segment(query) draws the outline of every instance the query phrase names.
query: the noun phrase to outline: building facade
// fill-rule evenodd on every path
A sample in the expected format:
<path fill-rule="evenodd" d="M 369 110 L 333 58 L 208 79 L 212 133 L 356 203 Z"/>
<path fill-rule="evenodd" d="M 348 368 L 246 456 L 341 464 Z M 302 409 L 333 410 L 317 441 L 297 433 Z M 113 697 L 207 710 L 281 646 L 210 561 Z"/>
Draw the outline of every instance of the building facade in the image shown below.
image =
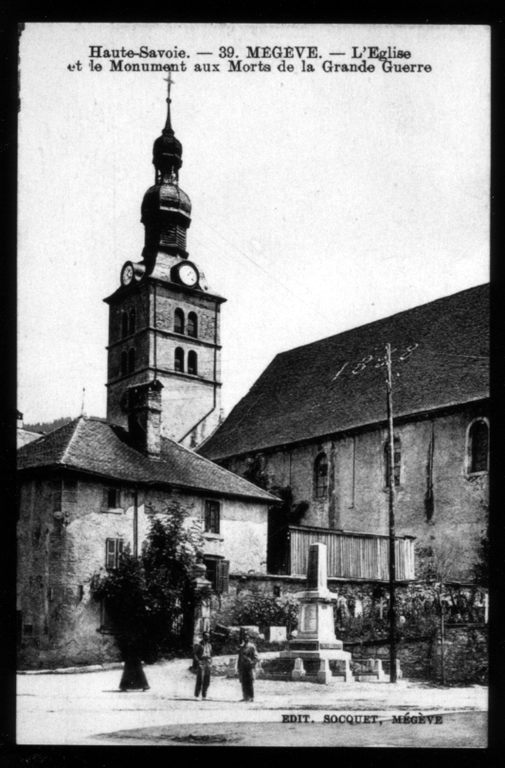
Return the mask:
<path fill-rule="evenodd" d="M 396 534 L 414 537 L 420 567 L 423 554 L 445 547 L 453 547 L 453 578 L 471 579 L 487 524 L 489 445 L 488 357 L 488 286 L 479 286 L 359 328 L 278 355 L 216 433 L 200 449 L 204 455 L 282 495 L 290 497 L 283 522 L 281 515 L 271 516 L 269 563 L 270 570 L 297 573 L 297 564 L 289 561 L 289 527 L 386 535 L 389 530 L 389 457 L 384 358 L 385 343 L 393 344 L 394 469 Z"/>

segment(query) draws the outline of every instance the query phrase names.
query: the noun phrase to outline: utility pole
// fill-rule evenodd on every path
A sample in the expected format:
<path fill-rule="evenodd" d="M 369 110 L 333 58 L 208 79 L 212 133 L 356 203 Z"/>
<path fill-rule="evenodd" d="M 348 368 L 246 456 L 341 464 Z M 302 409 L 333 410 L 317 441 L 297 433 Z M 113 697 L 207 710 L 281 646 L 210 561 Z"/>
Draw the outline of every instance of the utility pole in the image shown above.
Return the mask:
<path fill-rule="evenodd" d="M 395 490 L 394 467 L 394 441 L 393 418 L 392 379 L 391 346 L 388 342 L 386 346 L 387 394 L 388 438 L 389 459 L 388 466 L 389 502 L 389 592 L 390 596 L 389 617 L 390 653 L 390 683 L 396 683 L 397 679 L 396 648 L 396 618 L 395 595 L 396 570 L 395 551 Z"/>

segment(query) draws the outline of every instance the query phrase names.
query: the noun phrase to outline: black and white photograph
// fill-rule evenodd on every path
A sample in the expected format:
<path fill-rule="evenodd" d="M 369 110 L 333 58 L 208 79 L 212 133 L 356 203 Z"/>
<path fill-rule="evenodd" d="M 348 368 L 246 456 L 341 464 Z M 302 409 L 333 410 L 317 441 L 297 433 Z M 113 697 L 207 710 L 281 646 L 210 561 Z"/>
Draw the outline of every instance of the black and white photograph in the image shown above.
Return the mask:
<path fill-rule="evenodd" d="M 488 747 L 489 497 L 490 27 L 476 24 L 117 23 L 25 22 L 19 29 L 17 300 L 17 437 L 16 744 L 48 746 L 483 748 Z"/>

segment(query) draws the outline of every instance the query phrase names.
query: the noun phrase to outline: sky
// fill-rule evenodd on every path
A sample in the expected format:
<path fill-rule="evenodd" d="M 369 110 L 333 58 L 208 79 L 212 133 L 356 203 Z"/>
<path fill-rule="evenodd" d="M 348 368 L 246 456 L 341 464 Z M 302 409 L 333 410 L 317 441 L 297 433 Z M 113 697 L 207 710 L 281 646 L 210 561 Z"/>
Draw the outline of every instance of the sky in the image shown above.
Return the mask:
<path fill-rule="evenodd" d="M 139 209 L 146 189 L 153 184 L 152 145 L 164 126 L 167 72 L 112 71 L 105 49 L 157 50 L 158 58 L 119 57 L 124 63 L 173 63 L 172 124 L 184 150 L 179 182 L 192 201 L 192 223 L 187 235 L 190 258 L 204 271 L 211 289 L 228 298 L 222 309 L 222 394 L 225 413 L 244 395 L 276 354 L 489 280 L 489 28 L 479 26 L 28 23 L 21 37 L 18 178 L 18 406 L 27 424 L 81 413 L 84 389 L 87 415 L 105 416 L 107 307 L 101 300 L 116 290 L 125 260 L 140 261 L 144 235 Z M 248 58 L 248 47 L 274 48 L 282 58 Z M 375 69 L 348 73 L 334 67 L 353 63 Z M 423 65 L 423 71 L 386 71 L 391 65 Z M 92 57 L 103 69 L 91 71 L 91 46 L 101 46 L 102 57 Z M 210 71 L 194 71 L 196 65 L 211 64 Z M 385 50 L 385 64 L 375 55 Z"/>

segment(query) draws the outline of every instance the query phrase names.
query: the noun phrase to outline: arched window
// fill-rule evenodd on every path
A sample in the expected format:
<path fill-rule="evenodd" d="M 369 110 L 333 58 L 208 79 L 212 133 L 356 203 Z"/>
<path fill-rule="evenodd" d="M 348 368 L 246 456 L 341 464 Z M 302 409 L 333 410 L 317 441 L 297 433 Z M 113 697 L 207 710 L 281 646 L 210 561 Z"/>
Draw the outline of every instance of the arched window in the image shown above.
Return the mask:
<path fill-rule="evenodd" d="M 187 371 L 190 374 L 196 375 L 198 371 L 197 370 L 197 353 L 192 350 L 188 352 Z"/>
<path fill-rule="evenodd" d="M 174 313 L 174 332 L 182 334 L 184 333 L 184 314 L 183 309 L 177 308 Z"/>
<path fill-rule="evenodd" d="M 128 371 L 128 355 L 126 351 L 121 352 L 121 375 L 126 375 Z"/>
<path fill-rule="evenodd" d="M 121 334 L 123 338 L 128 335 L 128 316 L 127 314 L 124 310 L 122 313 L 121 320 Z"/>
<path fill-rule="evenodd" d="M 134 348 L 130 348 L 128 352 L 128 372 L 130 373 L 134 371 L 135 369 L 135 350 Z"/>
<path fill-rule="evenodd" d="M 318 454 L 314 463 L 314 497 L 319 498 L 326 496 L 328 485 L 328 462 L 325 452 Z"/>
<path fill-rule="evenodd" d="M 394 456 L 393 469 L 394 485 L 396 486 L 400 485 L 401 465 L 401 443 L 400 438 L 395 436 L 394 439 Z M 384 462 L 385 482 L 385 486 L 389 488 L 390 460 L 390 446 L 389 441 L 386 441 L 384 448 Z"/>
<path fill-rule="evenodd" d="M 136 312 L 134 308 L 133 307 L 130 311 L 129 316 L 129 334 L 133 334 L 135 332 L 136 324 Z"/>
<path fill-rule="evenodd" d="M 467 435 L 467 465 L 469 474 L 488 471 L 489 455 L 489 425 L 486 419 L 481 418 L 474 421 L 470 424 Z"/>
<path fill-rule="evenodd" d="M 187 335 L 193 337 L 197 337 L 198 333 L 198 322 L 196 313 L 192 312 L 188 313 L 187 326 Z"/>
<path fill-rule="evenodd" d="M 180 372 L 184 372 L 184 350 L 178 346 L 175 350 L 174 359 L 174 370 Z"/>

